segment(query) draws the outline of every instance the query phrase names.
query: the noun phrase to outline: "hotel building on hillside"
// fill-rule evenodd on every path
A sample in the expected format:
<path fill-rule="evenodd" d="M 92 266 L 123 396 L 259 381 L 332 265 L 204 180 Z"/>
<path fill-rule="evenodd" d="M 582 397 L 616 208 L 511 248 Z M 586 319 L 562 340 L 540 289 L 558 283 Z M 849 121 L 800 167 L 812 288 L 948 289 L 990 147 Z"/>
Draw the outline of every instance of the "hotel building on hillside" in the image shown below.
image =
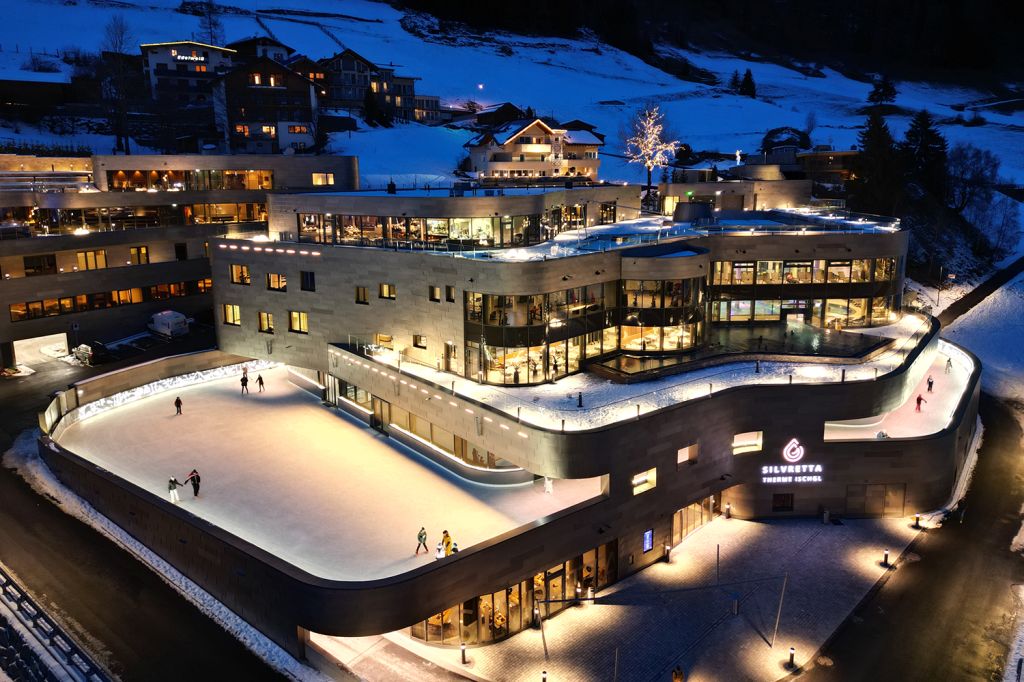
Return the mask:
<path fill-rule="evenodd" d="M 465 144 L 470 156 L 470 170 L 482 181 L 526 181 L 557 178 L 580 178 L 596 182 L 600 165 L 599 148 L 604 144 L 603 137 L 589 129 L 582 128 L 570 130 L 563 127 L 552 127 L 540 119 L 506 122 L 479 134 Z"/>

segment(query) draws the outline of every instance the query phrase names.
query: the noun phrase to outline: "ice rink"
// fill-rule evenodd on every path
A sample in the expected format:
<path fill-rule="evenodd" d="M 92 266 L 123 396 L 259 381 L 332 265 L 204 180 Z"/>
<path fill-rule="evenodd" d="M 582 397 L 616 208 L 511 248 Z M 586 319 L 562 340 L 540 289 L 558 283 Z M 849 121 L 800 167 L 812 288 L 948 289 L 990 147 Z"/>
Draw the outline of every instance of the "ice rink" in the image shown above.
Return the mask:
<path fill-rule="evenodd" d="M 156 495 L 167 498 L 167 481 L 172 475 L 183 481 L 193 467 L 202 475 L 202 488 L 197 499 L 189 486 L 179 489 L 182 508 L 320 577 L 342 580 L 366 580 L 398 574 L 434 560 L 433 553 L 414 555 L 417 530 L 426 526 L 429 546 L 433 548 L 446 528 L 463 549 L 600 494 L 600 479 L 555 481 L 553 494 L 544 494 L 542 482 L 502 488 L 469 482 L 330 408 L 289 382 L 286 368 L 277 368 L 263 373 L 268 390 L 260 395 L 252 372 L 249 395 L 241 396 L 238 376 L 144 398 L 70 426 L 59 439 L 61 445 Z M 184 414 L 176 416 L 173 401 L 180 394 Z"/>
<path fill-rule="evenodd" d="M 960 353 L 947 349 L 948 355 L 944 352 L 937 353 L 930 367 L 906 402 L 892 411 L 876 416 L 857 420 L 826 422 L 824 436 L 826 441 L 850 439 L 874 439 L 881 430 L 890 438 L 902 438 L 921 437 L 937 433 L 948 426 L 970 378 L 973 368 Z M 919 413 L 916 408 L 916 399 L 920 395 L 924 400 Z M 946 361 L 952 357 L 953 361 L 948 375 L 946 371 Z M 928 392 L 928 377 L 933 379 L 932 391 Z"/>

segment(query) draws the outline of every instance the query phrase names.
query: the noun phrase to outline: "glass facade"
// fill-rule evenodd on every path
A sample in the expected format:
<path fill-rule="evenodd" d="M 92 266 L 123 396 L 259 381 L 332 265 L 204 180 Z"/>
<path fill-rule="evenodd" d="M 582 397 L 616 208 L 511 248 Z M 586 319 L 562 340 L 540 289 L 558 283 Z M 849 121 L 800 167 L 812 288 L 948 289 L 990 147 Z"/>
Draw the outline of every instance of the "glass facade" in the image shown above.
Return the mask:
<path fill-rule="evenodd" d="M 541 294 L 512 296 L 465 292 L 465 376 L 485 383 L 514 385 L 540 383 L 578 371 L 584 360 L 619 350 L 660 351 L 683 351 L 699 346 L 702 342 L 704 291 L 703 277 L 683 280 L 618 280 Z"/>
<path fill-rule="evenodd" d="M 6 239 L 69 234 L 83 231 L 115 231 L 179 225 L 267 221 L 266 205 L 262 203 L 217 203 L 213 204 L 178 204 L 126 207 L 105 207 L 74 209 L 59 209 L 28 207 L 0 207 L 0 238 Z"/>
<path fill-rule="evenodd" d="M 461 644 L 476 645 L 499 641 L 537 624 L 537 619 L 547 619 L 573 605 L 579 597 L 586 598 L 591 589 L 595 593 L 617 580 L 617 542 L 612 541 L 526 578 L 511 586 L 458 603 L 445 610 L 411 626 L 410 636 L 430 643 L 454 646 Z"/>
<path fill-rule="evenodd" d="M 9 304 L 10 321 L 16 322 L 38 318 L 77 313 L 126 305 L 162 300 L 176 297 L 203 294 L 209 292 L 212 286 L 212 280 L 207 278 L 202 280 L 175 282 L 128 289 L 79 294 L 75 295 Z"/>
<path fill-rule="evenodd" d="M 797 320 L 828 328 L 860 327 L 888 324 L 899 309 L 901 298 L 895 282 L 900 264 L 896 256 L 870 259 L 757 261 L 719 261 L 714 263 L 710 277 L 711 293 L 710 317 L 713 323 L 758 323 Z"/>
<path fill-rule="evenodd" d="M 121 170 L 107 171 L 108 188 L 112 191 L 160 190 L 273 190 L 273 172 L 269 170 L 165 170 Z"/>

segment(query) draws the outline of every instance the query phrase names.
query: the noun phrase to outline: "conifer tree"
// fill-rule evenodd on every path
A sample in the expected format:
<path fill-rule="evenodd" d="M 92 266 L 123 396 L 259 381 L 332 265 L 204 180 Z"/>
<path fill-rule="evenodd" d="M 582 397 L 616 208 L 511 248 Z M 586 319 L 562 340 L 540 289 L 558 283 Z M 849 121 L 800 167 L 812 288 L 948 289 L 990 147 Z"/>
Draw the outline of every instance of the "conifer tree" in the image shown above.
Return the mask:
<path fill-rule="evenodd" d="M 756 85 L 753 78 L 751 70 L 747 69 L 744 74 L 739 89 L 739 94 L 747 97 L 756 98 Z"/>
<path fill-rule="evenodd" d="M 888 215 L 896 215 L 896 209 L 902 194 L 902 176 L 899 165 L 899 156 L 896 151 L 894 140 L 883 116 L 875 110 L 869 114 L 865 127 L 858 135 L 860 152 L 855 161 L 853 178 L 850 183 L 850 204 L 853 209 L 864 212 Z"/>
<path fill-rule="evenodd" d="M 890 103 L 895 100 L 897 92 L 894 83 L 885 75 L 875 79 L 872 89 L 867 98 L 868 102 L 873 105 L 878 105 Z"/>
<path fill-rule="evenodd" d="M 944 137 L 935 126 L 934 120 L 926 110 L 921 110 L 912 120 L 906 132 L 905 137 L 899 148 L 907 181 L 915 184 L 940 202 L 945 202 L 947 198 L 947 143 Z"/>
<path fill-rule="evenodd" d="M 735 70 L 732 75 L 729 81 L 728 86 L 730 91 L 735 94 L 739 93 L 741 82 L 740 76 L 738 70 Z"/>

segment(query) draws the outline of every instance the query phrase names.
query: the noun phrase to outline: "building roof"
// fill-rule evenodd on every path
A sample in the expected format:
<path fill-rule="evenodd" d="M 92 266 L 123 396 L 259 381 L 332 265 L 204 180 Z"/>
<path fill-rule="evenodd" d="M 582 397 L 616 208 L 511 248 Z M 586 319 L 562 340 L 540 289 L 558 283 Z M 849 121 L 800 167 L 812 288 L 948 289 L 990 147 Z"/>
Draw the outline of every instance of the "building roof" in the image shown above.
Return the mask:
<path fill-rule="evenodd" d="M 249 45 L 270 44 L 279 46 L 285 48 L 290 55 L 296 51 L 289 46 L 271 37 L 255 35 L 251 37 L 227 43 L 238 52 L 242 48 Z"/>
<path fill-rule="evenodd" d="M 553 129 L 540 118 L 534 119 L 522 119 L 506 122 L 493 127 L 479 134 L 463 145 L 468 147 L 481 145 L 491 138 L 500 145 L 506 144 L 527 129 L 538 123 L 550 134 L 554 133 Z"/>
<path fill-rule="evenodd" d="M 603 139 L 593 132 L 589 130 L 567 130 L 562 138 L 566 144 L 596 145 L 600 146 L 604 144 Z"/>
<path fill-rule="evenodd" d="M 155 47 L 182 45 L 193 45 L 230 53 L 236 53 L 237 51 L 231 48 L 212 45 L 190 40 L 182 40 L 180 41 L 174 41 L 140 44 L 140 48 Z"/>

